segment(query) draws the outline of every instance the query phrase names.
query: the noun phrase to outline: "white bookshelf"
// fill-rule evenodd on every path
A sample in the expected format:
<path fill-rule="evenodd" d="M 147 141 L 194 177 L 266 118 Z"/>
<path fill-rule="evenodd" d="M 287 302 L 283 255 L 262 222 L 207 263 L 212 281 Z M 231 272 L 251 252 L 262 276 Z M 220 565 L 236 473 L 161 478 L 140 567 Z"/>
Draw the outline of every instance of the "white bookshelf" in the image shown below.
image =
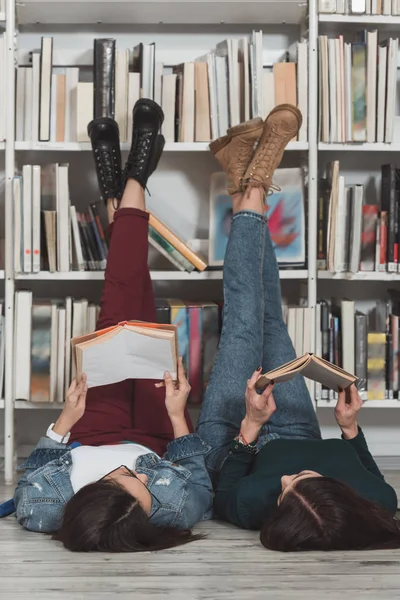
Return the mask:
<path fill-rule="evenodd" d="M 81 271 L 59 272 L 53 273 L 44 271 L 36 274 L 15 274 L 15 280 L 20 281 L 104 281 L 104 271 Z M 201 272 L 195 272 L 190 273 L 178 271 L 157 270 L 151 270 L 150 274 L 153 281 L 195 281 L 222 280 L 222 270 L 212 270 Z M 281 280 L 303 280 L 308 278 L 308 271 L 303 269 L 295 270 L 285 270 L 281 269 L 280 274 Z"/>
<path fill-rule="evenodd" d="M 91 152 L 91 146 L 89 142 L 61 142 L 57 143 L 45 142 L 39 142 L 35 143 L 29 142 L 15 142 L 15 151 L 44 151 L 75 152 L 80 151 Z M 164 152 L 209 152 L 209 143 L 196 142 L 194 143 L 167 143 L 164 148 Z M 290 142 L 286 151 L 308 151 L 308 142 Z M 129 151 L 131 145 L 125 142 L 121 144 L 121 151 Z"/>
<path fill-rule="evenodd" d="M 382 408 L 391 409 L 396 409 L 400 408 L 400 400 L 391 400 L 387 399 L 385 400 L 369 400 L 364 402 L 361 410 L 363 411 L 366 409 L 384 409 Z M 332 410 L 335 408 L 336 401 L 320 400 L 317 403 L 317 408 L 328 408 Z"/>
<path fill-rule="evenodd" d="M 400 152 L 400 143 L 323 143 L 321 141 L 318 145 L 318 150 L 324 152 L 328 151 L 333 152 Z"/>
<path fill-rule="evenodd" d="M 0 142 L 0 151 L 5 151 L 6 169 L 6 232 L 12 232 L 11 181 L 16 165 L 28 160 L 23 153 L 34 153 L 30 161 L 47 162 L 59 160 L 62 153 L 72 153 L 65 160 L 71 161 L 70 172 L 72 176 L 82 158 L 83 169 L 90 164 L 90 143 L 48 143 L 14 142 L 14 63 L 29 64 L 29 51 L 38 47 L 42 33 L 54 36 L 54 65 L 86 66 L 92 63 L 92 38 L 97 37 L 115 37 L 122 47 L 131 47 L 141 41 L 145 43 L 156 42 L 160 60 L 168 67 L 200 56 L 225 38 L 246 36 L 253 28 L 264 30 L 263 66 L 268 66 L 280 59 L 289 46 L 307 31 L 309 44 L 309 142 L 290 142 L 285 158 L 293 164 L 308 163 L 308 268 L 300 270 L 280 270 L 280 278 L 291 290 L 298 291 L 300 282 L 307 282 L 309 307 L 315 307 L 320 286 L 330 290 L 330 295 L 339 296 L 343 281 L 364 282 L 363 291 L 368 297 L 368 283 L 379 282 L 393 284 L 400 282 L 400 275 L 373 273 L 342 274 L 318 273 L 316 266 L 317 200 L 318 164 L 322 165 L 336 154 L 347 153 L 350 161 L 359 160 L 361 171 L 370 154 L 357 158 L 357 152 L 379 153 L 400 152 L 400 144 L 318 144 L 318 34 L 324 27 L 339 33 L 344 25 L 396 28 L 400 23 L 400 17 L 381 17 L 317 15 L 317 0 L 302 3 L 295 0 L 214 0 L 156 0 L 88 0 L 69 2 L 62 0 L 26 0 L 22 3 L 6 0 L 7 72 L 7 142 Z M 96 291 L 104 277 L 104 272 L 86 272 L 15 274 L 12 267 L 12 236 L 6 235 L 6 269 L 0 275 L 4 282 L 6 321 L 5 333 L 6 339 L 5 394 L 0 406 L 4 414 L 5 479 L 9 483 L 13 480 L 16 431 L 25 410 L 33 410 L 28 419 L 40 419 L 44 429 L 50 419 L 45 411 L 61 410 L 60 404 L 35 404 L 23 401 L 13 401 L 13 367 L 14 291 L 35 285 L 40 291 L 40 285 L 54 286 L 54 297 L 63 282 L 92 282 Z M 204 230 L 203 208 L 208 199 L 208 190 L 197 190 L 216 163 L 208 151 L 208 143 L 166 144 L 161 179 L 153 182 L 150 201 L 159 202 L 166 190 L 176 190 L 176 199 L 166 197 L 164 218 L 170 211 L 183 206 L 188 213 L 188 222 L 197 218 Z M 191 282 L 216 281 L 220 287 L 221 271 L 188 274 L 170 270 L 152 270 L 150 277 L 167 291 L 169 283 L 190 289 Z M 400 402 L 392 400 L 365 402 L 364 408 L 388 409 L 400 407 Z M 317 407 L 333 409 L 334 402 L 319 401 Z M 186 233 L 187 222 L 182 218 L 179 226 Z M 127 152 L 130 143 L 122 143 L 122 150 Z M 382 437 L 386 436 L 386 429 L 382 428 Z M 383 455 L 389 446 L 384 444 Z M 312 336 L 316 325 L 312 322 Z M 77 24 L 86 26 L 83 31 Z"/>
<path fill-rule="evenodd" d="M 318 271 L 318 279 L 323 280 L 335 280 L 359 282 L 363 281 L 368 282 L 400 282 L 400 273 L 376 272 L 372 272 L 344 273 L 331 273 L 327 271 Z"/>
<path fill-rule="evenodd" d="M 400 25 L 400 16 L 368 15 L 350 15 L 328 14 L 319 14 L 319 23 L 346 24 L 362 25 L 385 26 L 389 26 L 394 29 L 395 27 Z"/>

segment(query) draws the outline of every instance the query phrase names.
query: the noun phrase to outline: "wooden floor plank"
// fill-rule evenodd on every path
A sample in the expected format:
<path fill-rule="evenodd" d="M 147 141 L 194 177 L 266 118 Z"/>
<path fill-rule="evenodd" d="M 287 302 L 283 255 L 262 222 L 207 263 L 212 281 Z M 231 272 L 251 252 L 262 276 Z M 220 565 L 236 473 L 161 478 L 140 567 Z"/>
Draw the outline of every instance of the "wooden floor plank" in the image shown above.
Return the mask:
<path fill-rule="evenodd" d="M 0 600 L 72 600 L 107 600 L 132 600 L 165 600 L 166 596 L 178 600 L 263 600 L 268 597 L 277 600 L 340 600 L 344 598 L 384 600 L 400 600 L 400 551 L 390 551 L 282 554 L 267 551 L 260 545 L 258 532 L 244 531 L 224 523 L 207 521 L 195 528 L 207 535 L 206 539 L 187 546 L 156 553 L 126 554 L 81 554 L 68 552 L 48 536 L 26 532 L 16 522 L 14 516 L 0 521 Z M 400 495 L 400 472 L 387 472 L 387 478 Z M 0 500 L 11 496 L 13 489 L 0 485 Z"/>

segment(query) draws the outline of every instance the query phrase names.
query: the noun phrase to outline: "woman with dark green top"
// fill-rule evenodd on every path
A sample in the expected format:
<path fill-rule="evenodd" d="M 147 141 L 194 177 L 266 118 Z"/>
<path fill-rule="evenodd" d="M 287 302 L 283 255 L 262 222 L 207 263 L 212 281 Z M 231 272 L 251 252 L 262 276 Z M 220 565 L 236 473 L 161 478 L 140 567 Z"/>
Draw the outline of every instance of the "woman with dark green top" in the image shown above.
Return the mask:
<path fill-rule="evenodd" d="M 274 169 L 280 161 L 285 144 L 295 135 L 302 118 L 294 107 L 280 106 L 259 127 L 260 140 L 253 155 L 257 123 L 251 122 L 228 131 L 228 135 L 212 143 L 210 148 L 228 175 L 228 187 L 233 203 L 232 225 L 224 265 L 224 321 L 219 349 L 197 428 L 198 433 L 212 448 L 205 460 L 215 488 L 214 508 L 216 516 L 243 528 L 261 530 L 261 541 L 267 548 L 284 551 L 389 548 L 400 547 L 400 529 L 394 517 L 397 505 L 396 493 L 385 481 L 370 453 L 356 417 L 363 404 L 355 386 L 341 392 L 334 412 L 343 438 L 323 440 L 313 406 L 303 377 L 299 375 L 287 382 L 268 386 L 260 396 L 254 387 L 261 373 L 271 370 L 295 358 L 295 352 L 282 316 L 279 271 L 264 214 L 264 194 L 270 185 Z"/>

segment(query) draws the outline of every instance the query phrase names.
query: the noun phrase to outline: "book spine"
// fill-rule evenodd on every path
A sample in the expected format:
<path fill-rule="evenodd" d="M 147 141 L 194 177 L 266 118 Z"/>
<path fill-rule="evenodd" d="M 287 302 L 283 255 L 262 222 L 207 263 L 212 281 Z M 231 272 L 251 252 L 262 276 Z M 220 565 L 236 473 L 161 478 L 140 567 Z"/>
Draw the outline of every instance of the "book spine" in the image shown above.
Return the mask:
<path fill-rule="evenodd" d="M 381 249 L 380 244 L 380 237 L 381 233 L 380 226 L 380 216 L 377 220 L 376 227 L 376 232 L 375 253 L 375 271 L 378 272 L 380 268 L 380 253 Z"/>
<path fill-rule="evenodd" d="M 95 258 L 94 257 L 88 235 L 87 226 L 85 219 L 83 214 L 77 213 L 78 224 L 83 242 L 82 246 L 86 249 L 88 260 L 88 267 L 90 271 L 96 270 Z"/>
<path fill-rule="evenodd" d="M 379 260 L 379 272 L 387 272 L 388 260 L 388 214 L 386 211 L 382 211 L 380 215 L 380 223 L 379 230 L 380 228 L 379 241 L 380 245 Z"/>
<path fill-rule="evenodd" d="M 192 272 L 194 269 L 194 265 L 189 261 L 167 240 L 160 234 L 149 224 L 148 230 L 149 240 L 152 244 L 154 246 L 167 258 L 179 269 L 183 271 Z"/>
<path fill-rule="evenodd" d="M 386 341 L 386 333 L 368 332 L 368 389 L 367 400 L 385 400 L 385 375 Z"/>
<path fill-rule="evenodd" d="M 191 405 L 198 405 L 201 403 L 202 395 L 201 374 L 202 370 L 201 363 L 201 338 L 202 322 L 201 307 L 196 306 L 188 307 L 189 319 L 189 367 L 191 391 L 189 400 Z"/>
<path fill-rule="evenodd" d="M 103 249 L 104 256 L 107 257 L 108 253 L 108 247 L 106 238 L 103 227 L 102 225 L 98 208 L 98 203 L 91 203 L 89 206 L 92 215 L 97 227 Z"/>
<path fill-rule="evenodd" d="M 387 314 L 386 325 L 387 323 L 386 330 L 386 388 L 385 397 L 391 399 L 394 397 L 393 390 L 394 381 L 393 380 L 393 349 L 392 326 L 392 316 L 391 314 Z M 390 309 L 390 302 L 388 302 L 387 307 L 388 313 Z"/>
<path fill-rule="evenodd" d="M 357 42 L 352 44 L 352 77 L 353 105 L 353 127 L 352 129 L 353 141 L 362 142 L 366 142 L 366 44 L 363 42 Z"/>
<path fill-rule="evenodd" d="M 30 398 L 31 402 L 39 403 L 50 402 L 50 372 L 51 350 L 51 304 L 41 304 L 32 306 L 32 331 L 31 368 L 32 366 L 30 389 Z"/>
<path fill-rule="evenodd" d="M 357 387 L 360 395 L 363 400 L 367 400 L 367 379 L 368 375 L 367 368 L 367 345 L 368 341 L 367 338 L 368 334 L 367 315 L 361 314 L 355 314 L 355 346 L 357 350 L 355 354 L 355 374 L 358 379 Z"/>
<path fill-rule="evenodd" d="M 326 270 L 327 248 L 327 236 L 328 216 L 330 192 L 328 181 L 324 179 L 325 180 L 320 180 L 318 202 L 318 229 L 317 252 L 317 268 L 320 270 Z"/>
<path fill-rule="evenodd" d="M 207 267 L 207 264 L 193 251 L 158 219 L 153 214 L 149 212 L 149 225 L 171 244 L 173 246 L 190 262 L 200 271 L 204 271 Z"/>
<path fill-rule="evenodd" d="M 103 117 L 115 118 L 115 39 L 94 39 L 94 118 Z"/>
<path fill-rule="evenodd" d="M 360 271 L 373 271 L 375 263 L 376 239 L 376 231 L 378 215 L 378 207 L 375 205 L 363 205 L 363 225 L 361 239 L 361 254 Z"/>
<path fill-rule="evenodd" d="M 218 305 L 214 303 L 203 305 L 202 314 L 202 369 L 202 382 L 203 388 L 202 393 L 203 397 L 208 386 L 215 361 L 218 349 L 220 334 L 219 311 Z"/>
<path fill-rule="evenodd" d="M 89 246 L 94 260 L 95 270 L 101 270 L 101 264 L 102 258 L 98 246 L 96 242 L 95 235 L 91 221 L 89 215 L 83 214 L 82 219 L 86 229 Z"/>
<path fill-rule="evenodd" d="M 89 213 L 87 216 L 87 220 L 91 231 L 93 235 L 93 240 L 95 244 L 100 263 L 100 267 L 103 271 L 106 267 L 106 257 L 100 234 L 98 230 L 96 222 L 90 207 L 89 208 Z"/>
<path fill-rule="evenodd" d="M 161 299 L 157 298 L 156 301 L 156 309 L 157 323 L 162 324 L 170 324 L 171 315 L 170 314 L 170 305 L 165 299 Z"/>
<path fill-rule="evenodd" d="M 321 321 L 320 325 L 321 331 L 321 342 L 322 346 L 321 353 L 322 357 L 329 362 L 330 356 L 330 320 L 329 307 L 326 302 L 321 302 Z M 328 389 L 323 386 L 321 392 L 321 399 L 328 399 L 329 393 Z"/>
<path fill-rule="evenodd" d="M 50 141 L 50 125 L 51 101 L 52 73 L 53 51 L 53 38 L 46 38 L 42 37 L 41 40 L 40 67 L 40 80 L 39 87 L 40 91 L 39 102 L 39 141 Z"/>
<path fill-rule="evenodd" d="M 395 238 L 395 222 L 396 190 L 396 169 L 395 165 L 392 164 L 388 165 L 382 165 L 381 203 L 382 211 L 386 211 L 388 218 L 387 254 L 388 272 L 397 272 L 397 266 L 394 255 L 396 239 Z"/>

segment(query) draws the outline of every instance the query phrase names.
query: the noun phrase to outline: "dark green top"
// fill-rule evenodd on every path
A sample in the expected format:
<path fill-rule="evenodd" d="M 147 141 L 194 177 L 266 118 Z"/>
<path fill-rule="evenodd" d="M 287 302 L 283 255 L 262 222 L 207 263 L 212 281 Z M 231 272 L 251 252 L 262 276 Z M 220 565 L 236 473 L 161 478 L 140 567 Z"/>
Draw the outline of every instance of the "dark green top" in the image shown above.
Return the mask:
<path fill-rule="evenodd" d="M 277 506 L 277 500 L 281 492 L 281 476 L 299 473 L 304 470 L 313 470 L 324 476 L 340 480 L 351 487 L 363 497 L 383 506 L 394 515 L 397 508 L 397 497 L 394 490 L 384 479 L 369 451 L 363 432 L 359 429 L 359 435 L 351 440 L 338 439 L 312 440 L 277 439 L 269 442 L 255 455 L 251 453 L 242 445 L 234 441 L 222 469 L 216 490 L 214 507 L 218 517 L 245 529 L 260 529 L 263 522 Z"/>

